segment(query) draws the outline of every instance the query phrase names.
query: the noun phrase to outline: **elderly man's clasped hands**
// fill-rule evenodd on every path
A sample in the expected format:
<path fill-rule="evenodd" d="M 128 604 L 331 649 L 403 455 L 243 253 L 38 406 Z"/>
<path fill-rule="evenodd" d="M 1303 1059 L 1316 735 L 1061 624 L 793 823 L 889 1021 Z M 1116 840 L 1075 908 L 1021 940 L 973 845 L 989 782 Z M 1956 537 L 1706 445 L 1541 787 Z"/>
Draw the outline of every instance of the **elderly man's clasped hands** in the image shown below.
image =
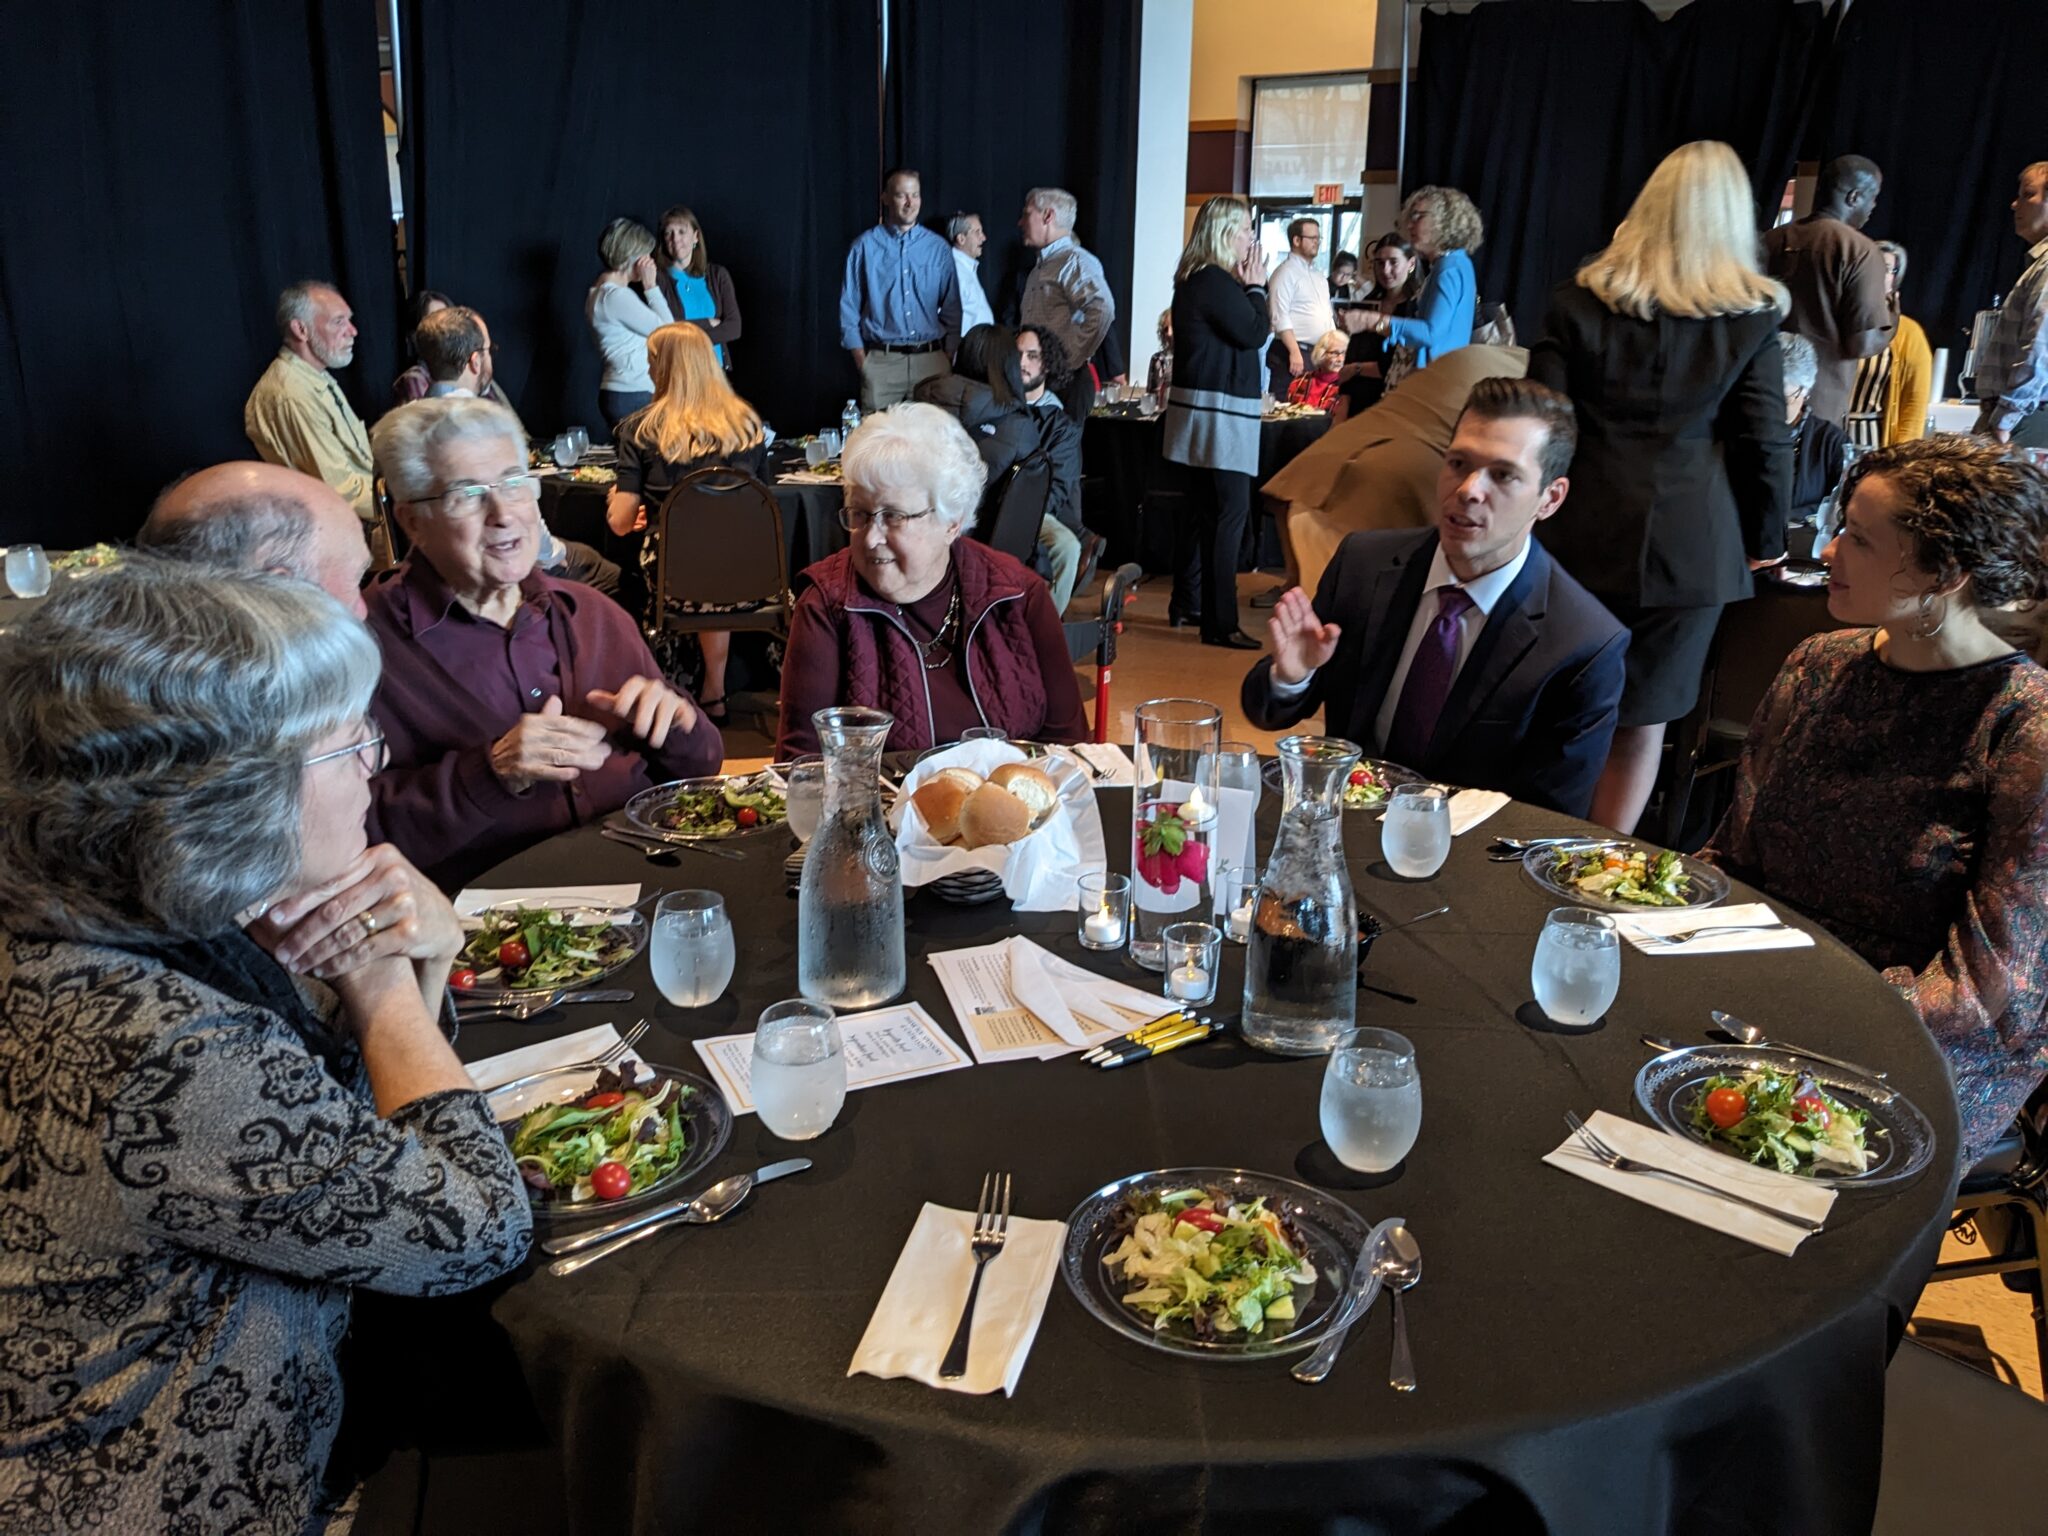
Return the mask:
<path fill-rule="evenodd" d="M 610 729 L 600 720 L 565 714 L 560 698 L 550 696 L 538 712 L 523 715 L 511 730 L 491 745 L 491 769 L 510 790 L 522 793 L 535 782 L 573 782 L 584 772 L 600 768 L 611 754 Z M 592 690 L 585 696 L 593 708 L 622 720 L 635 738 L 659 750 L 672 730 L 691 731 L 698 716 L 690 700 L 657 678 L 640 676 L 629 679 L 616 691 Z"/>

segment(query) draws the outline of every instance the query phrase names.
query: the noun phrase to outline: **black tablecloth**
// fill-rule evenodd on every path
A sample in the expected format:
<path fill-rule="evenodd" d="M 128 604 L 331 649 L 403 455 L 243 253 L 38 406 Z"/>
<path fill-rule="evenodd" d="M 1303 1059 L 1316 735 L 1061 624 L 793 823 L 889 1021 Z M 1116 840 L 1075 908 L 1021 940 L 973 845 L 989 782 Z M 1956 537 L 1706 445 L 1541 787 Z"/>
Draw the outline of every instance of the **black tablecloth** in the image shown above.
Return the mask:
<path fill-rule="evenodd" d="M 529 1270 L 494 1302 L 563 1459 L 578 1530 L 1101 1531 L 1336 1529 L 1520 1532 L 1867 1532 L 1877 1487 L 1884 1366 L 1935 1255 L 1955 1178 L 1956 1115 L 1944 1063 L 1901 999 L 1840 945 L 1718 958 L 1626 958 L 1614 1016 L 1591 1033 L 1547 1033 L 1516 1022 L 1545 901 L 1512 866 L 1484 862 L 1486 834 L 1557 831 L 1563 819 L 1515 805 L 1461 840 L 1436 881 L 1401 883 L 1379 865 L 1375 828 L 1361 815 L 1346 827 L 1362 906 L 1393 922 L 1448 900 L 1452 913 L 1380 939 L 1368 974 L 1415 1005 L 1361 992 L 1360 1020 L 1401 1028 L 1417 1043 L 1425 1109 L 1417 1148 L 1377 1189 L 1331 1163 L 1316 1130 L 1321 1061 L 1262 1057 L 1226 1040 L 1104 1075 L 1070 1060 L 977 1068 L 851 1095 L 834 1130 L 798 1149 L 745 1117 L 704 1181 L 803 1151 L 818 1167 L 767 1189 L 722 1227 L 670 1232 L 565 1281 Z M 1360 1326 L 1328 1382 L 1304 1387 L 1279 1363 L 1189 1364 L 1112 1335 L 1057 1283 L 1015 1398 L 975 1398 L 845 1371 L 922 1202 L 971 1207 L 984 1170 L 1013 1169 L 1020 1215 L 1063 1219 L 1088 1192 L 1132 1171 L 1191 1164 L 1236 1165 L 1331 1185 L 1365 1217 L 1405 1216 L 1426 1256 L 1409 1308 L 1422 1389 L 1407 1397 L 1388 1390 L 1385 1307 Z M 1806 1043 L 1884 1065 L 1929 1116 L 1943 1151 L 1915 1183 L 1840 1199 L 1825 1233 L 1787 1260 L 1613 1194 L 1538 1162 L 1564 1135 L 1563 1110 L 1629 1112 L 1643 1031 L 1699 1040 L 1714 1004 Z M 651 1016 L 650 1057 L 696 1068 L 690 1037 L 749 1030 L 762 1006 L 794 991 L 795 906 L 781 888 L 782 835 L 753 839 L 745 865 L 686 854 L 682 869 L 660 869 L 586 829 L 530 851 L 493 872 L 489 885 L 632 880 L 724 890 L 743 957 L 729 996 L 696 1014 L 667 1007 L 641 964 L 624 979 L 641 995 L 617 1020 Z M 919 893 L 909 897 L 910 994 L 953 1027 L 926 953 L 1021 929 L 1083 965 L 1122 970 L 1077 948 L 1073 915 L 959 907 Z M 585 1008 L 563 1023 L 465 1028 L 460 1047 L 473 1058 L 604 1018 Z M 1112 864 L 1128 868 L 1128 797 L 1102 795 Z M 1242 950 L 1226 949 L 1224 1006 L 1241 986 Z"/>
<path fill-rule="evenodd" d="M 1170 571 L 1173 566 L 1173 525 L 1182 512 L 1188 469 L 1163 459 L 1161 416 L 1094 414 L 1086 422 L 1083 441 L 1084 521 L 1108 541 L 1105 564 L 1137 560 L 1150 572 Z M 1256 485 L 1263 484 L 1330 428 L 1328 414 L 1263 421 Z M 1242 569 L 1274 565 L 1280 562 L 1270 520 L 1259 514 L 1256 503 L 1248 527 Z"/>

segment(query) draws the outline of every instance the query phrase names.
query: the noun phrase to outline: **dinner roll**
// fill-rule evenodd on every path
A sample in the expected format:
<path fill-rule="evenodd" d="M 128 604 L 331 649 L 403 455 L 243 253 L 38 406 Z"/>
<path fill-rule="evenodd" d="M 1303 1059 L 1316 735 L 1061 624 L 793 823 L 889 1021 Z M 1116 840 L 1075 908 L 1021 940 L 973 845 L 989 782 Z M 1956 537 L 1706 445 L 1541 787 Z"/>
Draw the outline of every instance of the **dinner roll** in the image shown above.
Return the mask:
<path fill-rule="evenodd" d="M 965 796 L 981 786 L 984 781 L 981 775 L 964 767 L 954 766 L 939 770 L 933 775 L 933 779 L 944 779 L 958 784 Z"/>
<path fill-rule="evenodd" d="M 1053 810 L 1058 800 L 1058 790 L 1053 780 L 1041 770 L 1026 763 L 1012 763 L 1001 766 L 990 775 L 988 782 L 1002 788 L 1024 802 L 1029 809 L 1032 821 L 1036 823 Z"/>
<path fill-rule="evenodd" d="M 913 793 L 911 800 L 934 841 L 941 844 L 951 843 L 960 836 L 962 813 L 970 791 L 946 773 L 940 773 L 928 780 Z"/>
<path fill-rule="evenodd" d="M 1031 811 L 1023 800 L 992 783 L 986 783 L 968 796 L 959 818 L 961 846 L 968 849 L 1013 843 L 1030 831 Z"/>

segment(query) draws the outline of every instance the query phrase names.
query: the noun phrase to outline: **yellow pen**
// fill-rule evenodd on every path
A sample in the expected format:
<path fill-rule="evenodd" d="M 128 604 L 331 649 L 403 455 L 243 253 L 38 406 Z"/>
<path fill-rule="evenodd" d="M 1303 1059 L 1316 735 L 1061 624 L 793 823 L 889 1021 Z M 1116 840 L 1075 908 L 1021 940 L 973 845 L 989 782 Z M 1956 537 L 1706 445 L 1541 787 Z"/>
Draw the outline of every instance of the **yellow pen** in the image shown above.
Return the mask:
<path fill-rule="evenodd" d="M 1175 1009 L 1128 1032 L 1113 1041 L 1097 1047 L 1084 1054 L 1082 1060 L 1095 1063 L 1132 1046 L 1144 1043 L 1163 1036 L 1183 1026 L 1191 1018 L 1185 1009 Z"/>

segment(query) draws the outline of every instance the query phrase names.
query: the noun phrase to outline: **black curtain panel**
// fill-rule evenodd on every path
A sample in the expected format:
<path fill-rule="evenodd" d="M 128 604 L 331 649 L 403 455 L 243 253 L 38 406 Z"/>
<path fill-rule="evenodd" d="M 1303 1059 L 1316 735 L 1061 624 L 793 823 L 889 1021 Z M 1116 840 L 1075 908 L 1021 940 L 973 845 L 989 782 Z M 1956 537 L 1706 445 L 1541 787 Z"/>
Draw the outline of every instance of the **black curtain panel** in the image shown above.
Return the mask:
<path fill-rule="evenodd" d="M 64 0 L 62 4 L 0 5 L 0 54 L 14 65 L 0 104 L 0 143 L 7 146 L 4 191 L 0 191 L 0 454 L 9 482 L 0 504 L 0 540 L 65 546 L 132 535 L 156 490 L 182 470 L 254 453 L 242 430 L 243 400 L 278 346 L 272 317 L 279 288 L 302 276 L 334 280 L 353 305 L 361 335 L 343 384 L 362 407 L 383 396 L 391 378 L 398 292 L 378 85 L 376 14 L 371 0 Z"/>
<path fill-rule="evenodd" d="M 611 217 L 628 215 L 654 227 L 664 207 L 685 203 L 699 215 L 710 259 L 730 270 L 744 326 L 734 351 L 736 387 L 785 435 L 814 430 L 832 420 L 858 382 L 837 343 L 836 307 L 846 245 L 876 215 L 877 14 L 872 5 L 773 0 L 714 6 L 683 0 L 493 0 L 422 0 L 406 5 L 403 34 L 413 279 L 480 310 L 492 328 L 499 377 L 533 433 L 581 423 L 602 437 L 596 397 L 602 366 L 584 316 L 586 294 L 601 268 L 597 240 Z"/>
<path fill-rule="evenodd" d="M 2010 208 L 2021 168 L 2048 155 L 2048 123 L 2040 65 L 2048 53 L 2048 7 L 2035 0 L 1963 0 L 1933 5 L 1924 0 L 1856 0 L 1844 22 L 1839 48 L 1809 141 L 1820 160 L 1851 152 L 1872 158 L 1885 173 L 1881 198 L 1865 233 L 1905 245 L 1910 261 L 1902 298 L 1904 312 L 1921 322 L 1933 348 L 1952 348 L 1951 390 L 1962 363 L 1972 315 L 2009 289 L 2026 263 L 2026 249 L 2013 232 Z"/>
<path fill-rule="evenodd" d="M 1407 189 L 1427 184 L 1454 185 L 1475 199 L 1487 224 L 1487 242 L 1475 259 L 1482 298 L 1506 300 L 1525 333 L 1540 323 L 1549 290 L 1605 243 L 1659 159 L 1693 139 L 1730 142 L 1751 169 L 1760 212 L 1775 206 L 1793 166 L 1830 30 L 1820 5 L 1789 0 L 1696 0 L 1664 22 L 1636 0 L 1560 4 L 1550 0 L 1492 0 L 1462 15 L 1425 11 L 1411 108 Z"/>
<path fill-rule="evenodd" d="M 979 270 L 998 317 L 1005 315 L 1033 259 L 1016 228 L 1024 196 L 1034 185 L 1062 186 L 1078 199 L 1077 238 L 1102 260 L 1119 309 L 1114 329 L 1121 357 L 1129 353 L 1129 275 L 1133 246 L 1140 25 L 1137 0 L 1048 0 L 1025 6 L 944 3 L 940 0 L 887 0 L 890 26 L 884 121 L 887 160 L 922 171 L 924 223 L 941 232 L 954 211 L 978 211 L 990 236 Z"/>

